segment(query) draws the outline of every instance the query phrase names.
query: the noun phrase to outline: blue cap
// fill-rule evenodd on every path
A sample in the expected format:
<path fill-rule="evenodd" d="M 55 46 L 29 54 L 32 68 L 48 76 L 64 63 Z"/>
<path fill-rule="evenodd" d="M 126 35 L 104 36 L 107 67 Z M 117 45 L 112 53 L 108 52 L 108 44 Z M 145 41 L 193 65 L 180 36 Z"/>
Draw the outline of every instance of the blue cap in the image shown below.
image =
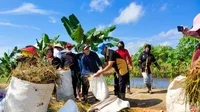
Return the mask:
<path fill-rule="evenodd" d="M 106 44 L 102 43 L 98 45 L 98 51 L 99 55 L 106 47 Z"/>

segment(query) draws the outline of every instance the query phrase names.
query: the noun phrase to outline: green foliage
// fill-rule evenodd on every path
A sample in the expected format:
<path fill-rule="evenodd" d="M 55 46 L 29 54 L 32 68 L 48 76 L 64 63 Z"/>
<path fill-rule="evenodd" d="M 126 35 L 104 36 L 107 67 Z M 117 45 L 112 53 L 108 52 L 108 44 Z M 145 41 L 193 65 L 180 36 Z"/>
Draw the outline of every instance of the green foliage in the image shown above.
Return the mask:
<path fill-rule="evenodd" d="M 116 27 L 115 25 L 111 26 L 99 31 L 95 28 L 93 28 L 88 31 L 87 30 L 85 34 L 84 31 L 79 21 L 74 14 L 73 14 L 68 17 L 69 18 L 63 17 L 62 16 L 61 20 L 67 32 L 73 41 L 76 42 L 75 49 L 78 53 L 79 52 L 82 50 L 80 49 L 83 44 L 87 44 L 90 45 L 92 50 L 97 51 L 97 47 L 100 43 L 105 42 L 109 42 L 106 44 L 110 47 L 112 47 L 116 46 L 116 45 L 119 40 L 118 38 L 110 37 L 109 38 L 109 33 L 110 33 L 116 29 Z"/>
<path fill-rule="evenodd" d="M 195 51 L 197 44 L 200 43 L 200 40 L 198 40 L 192 37 L 185 37 L 181 38 L 177 47 L 175 48 L 170 47 L 172 46 L 162 46 L 160 45 L 156 46 L 152 46 L 152 50 L 151 51 L 157 60 L 158 64 L 160 65 L 163 71 L 159 71 L 155 66 L 152 67 L 152 71 L 156 78 L 157 77 L 167 77 L 171 78 L 175 77 L 179 75 L 183 75 L 186 73 L 187 69 L 190 64 L 191 59 L 194 51 Z M 134 65 L 136 68 L 132 71 L 131 72 L 132 75 L 137 76 L 141 76 L 141 74 L 138 68 L 138 58 L 140 54 L 144 48 L 142 47 L 141 47 L 136 54 L 132 56 L 132 60 Z"/>
<path fill-rule="evenodd" d="M 15 58 L 15 54 L 18 52 L 17 47 L 14 47 L 13 51 L 9 54 L 5 52 L 3 57 L 0 58 L 0 77 L 4 77 L 5 75 L 5 77 L 9 76 L 9 75 L 11 72 L 13 67 L 17 65 Z"/>

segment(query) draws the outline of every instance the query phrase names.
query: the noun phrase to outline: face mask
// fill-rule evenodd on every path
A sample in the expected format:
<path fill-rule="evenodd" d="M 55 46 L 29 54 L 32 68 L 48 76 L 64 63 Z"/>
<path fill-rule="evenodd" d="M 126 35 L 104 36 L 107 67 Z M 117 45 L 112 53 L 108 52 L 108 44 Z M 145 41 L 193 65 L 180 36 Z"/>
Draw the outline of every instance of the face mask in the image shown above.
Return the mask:
<path fill-rule="evenodd" d="M 123 46 L 118 46 L 118 49 L 123 49 Z"/>
<path fill-rule="evenodd" d="M 66 49 L 66 52 L 71 52 L 71 50 Z"/>

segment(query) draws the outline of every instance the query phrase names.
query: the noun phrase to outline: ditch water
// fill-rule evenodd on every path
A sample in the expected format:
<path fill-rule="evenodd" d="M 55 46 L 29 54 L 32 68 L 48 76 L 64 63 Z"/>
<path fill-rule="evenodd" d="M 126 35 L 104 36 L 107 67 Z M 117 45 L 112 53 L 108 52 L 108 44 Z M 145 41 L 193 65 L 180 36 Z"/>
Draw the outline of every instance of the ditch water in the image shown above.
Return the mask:
<path fill-rule="evenodd" d="M 153 86 L 151 87 L 156 88 L 158 88 L 167 89 L 170 83 L 170 79 L 168 78 L 153 78 Z M 144 83 L 143 82 L 143 78 L 139 77 L 133 77 L 135 78 L 130 78 L 130 86 L 136 88 L 145 88 L 146 87 Z M 114 81 L 112 80 L 111 79 L 108 83 L 112 85 L 113 85 Z"/>

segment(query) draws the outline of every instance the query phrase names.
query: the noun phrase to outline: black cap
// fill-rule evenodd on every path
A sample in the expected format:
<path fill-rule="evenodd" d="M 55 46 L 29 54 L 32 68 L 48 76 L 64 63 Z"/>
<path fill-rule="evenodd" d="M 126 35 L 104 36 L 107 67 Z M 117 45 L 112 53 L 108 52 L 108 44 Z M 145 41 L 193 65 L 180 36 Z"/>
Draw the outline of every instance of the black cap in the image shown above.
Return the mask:
<path fill-rule="evenodd" d="M 90 47 L 89 45 L 85 44 L 82 46 L 82 50 L 84 50 Z"/>

